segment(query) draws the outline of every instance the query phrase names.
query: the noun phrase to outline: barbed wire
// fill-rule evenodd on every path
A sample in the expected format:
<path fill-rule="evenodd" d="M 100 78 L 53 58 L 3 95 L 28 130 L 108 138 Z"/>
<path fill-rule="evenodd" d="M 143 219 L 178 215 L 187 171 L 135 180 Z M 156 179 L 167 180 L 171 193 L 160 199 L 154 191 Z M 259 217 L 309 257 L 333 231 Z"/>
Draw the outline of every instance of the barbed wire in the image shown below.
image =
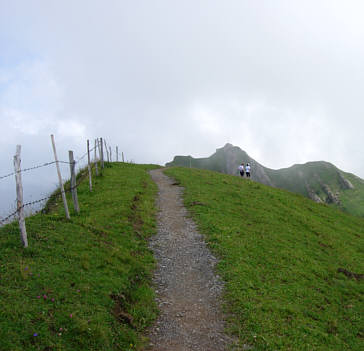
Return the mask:
<path fill-rule="evenodd" d="M 3 224 L 5 224 L 9 219 L 17 214 L 20 210 L 21 209 L 38 203 L 42 202 L 51 198 L 52 197 L 60 195 L 58 194 L 52 194 L 52 195 L 36 200 L 25 203 L 19 208 L 12 213 L 10 214 L 6 217 L 2 219 L 0 219 L 0 223 Z"/>
<path fill-rule="evenodd" d="M 88 155 L 88 152 L 90 152 L 90 153 L 95 150 L 95 146 L 92 148 L 87 152 L 80 157 L 76 159 L 76 162 L 78 162 Z"/>
<path fill-rule="evenodd" d="M 18 210 L 14 211 L 14 212 L 10 214 L 6 217 L 2 219 L 0 219 L 0 224 L 6 224 L 7 221 L 18 213 Z"/>
<path fill-rule="evenodd" d="M 37 203 L 39 203 L 45 200 L 47 200 L 54 196 L 58 196 L 58 194 L 53 194 L 51 195 L 38 200 L 33 201 L 23 204 L 22 208 L 33 205 Z"/>
<path fill-rule="evenodd" d="M 19 208 L 7 216 L 7 217 L 0 219 L 0 223 L 1 225 L 6 224 L 8 220 L 16 215 L 20 210 L 20 209 L 48 200 L 53 197 L 56 198 L 62 194 L 62 191 L 59 190 L 57 193 L 54 193 L 49 196 L 36 200 L 25 203 Z M 78 188 L 83 181 L 88 175 L 88 172 L 85 170 L 79 177 L 78 181 L 74 187 L 69 186 L 68 188 L 63 191 L 66 193 L 70 192 L 73 190 Z M 95 163 L 94 162 L 91 166 L 91 170 L 95 167 Z M 55 161 L 51 163 L 55 163 L 57 161 Z M 35 211 L 38 212 L 40 211 Z"/>
<path fill-rule="evenodd" d="M 0 180 L 7 178 L 16 174 L 17 173 L 23 173 L 32 170 L 44 167 L 57 163 L 57 162 L 63 164 L 70 164 L 70 162 L 66 161 L 50 161 L 52 162 L 48 162 L 36 166 L 22 169 L 16 172 L 13 172 L 0 176 Z M 87 152 L 80 157 L 75 160 L 76 164 L 88 155 L 88 152 L 94 151 L 96 147 L 95 146 L 92 148 Z"/>
<path fill-rule="evenodd" d="M 23 173 L 32 170 L 37 169 L 48 166 L 54 164 L 58 162 L 59 163 L 66 164 L 70 164 L 70 162 L 64 161 L 54 161 L 50 162 L 47 162 L 43 164 L 32 167 L 22 169 L 18 171 L 7 174 L 3 176 L 0 176 L 0 180 L 1 180 L 14 175 L 18 173 Z"/>
<path fill-rule="evenodd" d="M 49 196 L 36 200 L 25 203 L 19 208 L 5 217 L 6 218 L 0 218 L 0 225 L 6 224 L 13 217 L 23 208 L 37 204 L 49 199 L 57 197 L 63 193 L 59 189 L 58 192 L 55 192 Z M 22 173 L 33 170 L 48 166 L 56 163 L 67 164 L 72 164 L 67 161 L 50 161 L 42 164 L 12 172 L 4 175 L 0 176 L 0 181 L 7 178 L 15 175 L 18 173 Z M 84 180 L 88 175 L 87 169 L 80 166 L 79 170 L 78 179 L 74 187 L 68 186 L 63 192 L 67 193 L 79 187 L 79 186 Z M 81 160 L 82 160 L 87 156 L 89 152 L 93 151 L 99 148 L 99 144 L 90 149 L 80 157 L 75 160 L 75 164 L 79 164 Z M 101 161 L 96 158 L 91 164 L 91 171 L 95 166 L 96 162 Z M 121 156 L 123 153 L 118 152 L 116 157 Z M 43 210 L 44 208 L 34 212 L 37 213 Z"/>

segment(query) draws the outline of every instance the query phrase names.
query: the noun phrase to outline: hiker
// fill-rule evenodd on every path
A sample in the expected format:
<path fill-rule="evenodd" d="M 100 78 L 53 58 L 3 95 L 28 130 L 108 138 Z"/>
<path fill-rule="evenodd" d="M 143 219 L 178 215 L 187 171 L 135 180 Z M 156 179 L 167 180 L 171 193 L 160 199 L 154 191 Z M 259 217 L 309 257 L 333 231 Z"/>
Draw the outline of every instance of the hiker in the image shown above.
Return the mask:
<path fill-rule="evenodd" d="M 244 163 L 242 163 L 238 168 L 239 171 L 241 176 L 244 177 Z"/>
<path fill-rule="evenodd" d="M 247 163 L 246 167 L 245 168 L 247 178 L 250 178 L 250 172 L 251 166 L 250 168 L 250 163 Z"/>

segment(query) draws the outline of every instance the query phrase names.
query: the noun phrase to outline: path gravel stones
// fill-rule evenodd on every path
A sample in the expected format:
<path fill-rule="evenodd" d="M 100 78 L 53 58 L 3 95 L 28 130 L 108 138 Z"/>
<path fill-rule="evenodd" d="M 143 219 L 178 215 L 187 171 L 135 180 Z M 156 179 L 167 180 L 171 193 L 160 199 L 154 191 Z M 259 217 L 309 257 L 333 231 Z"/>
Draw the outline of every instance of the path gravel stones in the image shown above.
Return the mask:
<path fill-rule="evenodd" d="M 163 170 L 159 169 L 150 172 L 153 179 L 159 187 L 159 197 L 156 203 L 160 211 L 158 217 L 158 234 L 152 238 L 150 245 L 159 264 L 154 277 L 154 283 L 156 287 L 157 299 L 161 313 L 154 326 L 149 330 L 150 344 L 150 351 L 224 351 L 232 341 L 224 332 L 224 319 L 220 307 L 220 297 L 223 285 L 219 278 L 213 271 L 217 260 L 209 251 L 201 235 L 197 232 L 196 227 L 183 205 L 182 196 L 182 188 L 174 185 L 174 181 L 163 174 Z"/>

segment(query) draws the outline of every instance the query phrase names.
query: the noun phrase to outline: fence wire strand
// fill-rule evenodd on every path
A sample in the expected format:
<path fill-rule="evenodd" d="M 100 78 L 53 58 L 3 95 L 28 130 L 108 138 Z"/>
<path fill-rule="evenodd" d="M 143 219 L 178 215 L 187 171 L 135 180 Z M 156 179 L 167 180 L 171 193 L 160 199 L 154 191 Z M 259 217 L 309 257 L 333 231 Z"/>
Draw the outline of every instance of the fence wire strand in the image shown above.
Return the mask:
<path fill-rule="evenodd" d="M 16 172 L 11 172 L 11 173 L 0 176 L 0 180 L 7 178 L 16 174 L 17 173 L 23 173 L 32 170 L 44 167 L 57 163 L 66 164 L 70 164 L 70 162 L 66 161 L 50 161 L 52 162 L 48 162 L 36 166 L 22 169 Z M 77 158 L 76 163 L 77 163 L 83 159 L 88 155 L 88 152 L 87 152 L 81 156 L 82 157 Z M 96 149 L 97 147 L 93 146 L 89 151 L 90 153 Z"/>
<path fill-rule="evenodd" d="M 25 203 L 19 208 L 5 217 L 0 219 L 0 225 L 6 224 L 11 218 L 18 214 L 19 210 L 26 207 L 31 206 L 35 204 L 40 203 L 46 200 L 59 197 L 62 193 L 62 191 L 58 191 L 49 196 L 33 201 Z M 27 168 L 21 169 L 21 170 L 0 176 L 0 180 L 2 180 L 15 175 L 18 173 L 22 173 L 37 169 L 51 165 L 56 163 L 67 164 L 72 164 L 67 161 L 52 161 L 48 162 L 42 164 Z M 88 174 L 87 169 L 82 169 L 80 165 L 79 179 L 74 187 L 69 186 L 64 192 L 67 193 L 72 191 L 78 188 L 83 181 L 87 178 Z M 79 164 L 81 160 L 82 160 L 90 153 L 96 149 L 100 146 L 98 144 L 90 149 L 75 161 L 75 164 Z M 96 162 L 101 161 L 96 158 L 91 164 L 91 171 L 95 166 Z M 42 209 L 34 212 L 37 213 L 42 211 Z"/>
<path fill-rule="evenodd" d="M 14 211 L 14 212 L 10 214 L 6 217 L 2 219 L 0 219 L 0 224 L 6 224 L 7 221 L 18 213 L 18 210 Z"/>
<path fill-rule="evenodd" d="M 70 162 L 64 161 L 51 161 L 53 162 L 48 162 L 43 164 L 32 167 L 22 169 L 16 172 L 14 172 L 7 174 L 3 176 L 0 176 L 0 180 L 1 180 L 14 175 L 18 173 L 23 173 L 32 170 L 37 169 L 48 166 L 54 164 L 58 162 L 59 163 L 66 164 L 70 164 Z"/>
<path fill-rule="evenodd" d="M 84 158 L 88 155 L 88 152 L 90 152 L 90 153 L 95 150 L 95 145 L 93 148 L 89 149 L 89 151 L 83 154 L 81 157 L 77 158 L 76 162 L 78 162 Z"/>
<path fill-rule="evenodd" d="M 0 223 L 1 225 L 6 224 L 9 219 L 13 217 L 18 213 L 20 209 L 48 200 L 52 198 L 57 198 L 63 193 L 59 190 L 58 192 L 46 197 L 33 201 L 25 203 L 19 208 L 7 216 L 7 217 L 0 219 Z M 80 175 L 78 181 L 74 187 L 69 186 L 68 188 L 63 191 L 66 193 L 68 193 L 75 189 L 77 189 L 83 181 L 87 178 L 89 172 L 85 169 Z M 95 163 L 91 163 L 91 170 L 95 167 Z M 66 163 L 70 164 L 68 163 L 70 162 L 59 161 L 57 162 Z M 56 161 L 49 163 L 50 164 L 56 163 Z M 40 210 L 35 213 L 42 211 Z"/>

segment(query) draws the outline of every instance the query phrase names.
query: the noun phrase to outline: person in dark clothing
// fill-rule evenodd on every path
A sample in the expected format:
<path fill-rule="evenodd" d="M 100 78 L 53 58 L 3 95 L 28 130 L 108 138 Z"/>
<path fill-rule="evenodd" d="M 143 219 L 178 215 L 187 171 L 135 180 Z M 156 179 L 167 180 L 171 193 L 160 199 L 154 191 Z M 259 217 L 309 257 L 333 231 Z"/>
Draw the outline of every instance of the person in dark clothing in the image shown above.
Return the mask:
<path fill-rule="evenodd" d="M 242 165 L 239 165 L 238 169 L 240 173 L 241 176 L 244 177 L 244 163 L 240 164 Z"/>

